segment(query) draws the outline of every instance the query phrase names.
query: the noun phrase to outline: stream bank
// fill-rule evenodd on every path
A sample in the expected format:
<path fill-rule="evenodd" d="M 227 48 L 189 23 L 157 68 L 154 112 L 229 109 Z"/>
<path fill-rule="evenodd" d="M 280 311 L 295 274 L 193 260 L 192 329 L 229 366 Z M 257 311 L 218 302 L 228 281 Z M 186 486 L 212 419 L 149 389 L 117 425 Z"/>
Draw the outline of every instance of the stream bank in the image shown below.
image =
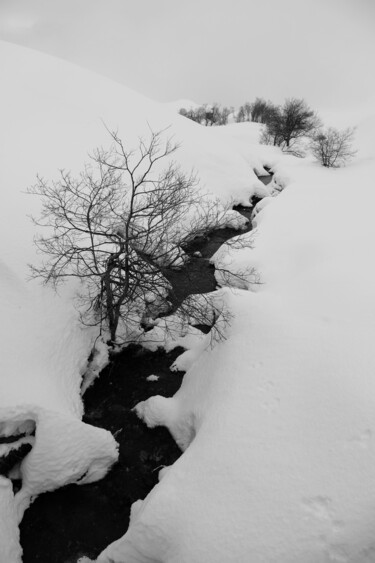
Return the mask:
<path fill-rule="evenodd" d="M 139 347 L 131 346 L 121 353 L 103 371 L 93 386 L 86 391 L 84 400 L 85 404 L 84 422 L 107 429 L 114 435 L 119 445 L 119 459 L 103 480 L 87 485 L 70 485 L 49 493 L 41 494 L 25 513 L 21 526 L 21 541 L 24 551 L 23 563 L 75 563 L 79 556 L 85 555 L 94 558 L 110 543 L 124 534 L 128 526 L 131 504 L 140 498 L 144 498 L 158 481 L 158 469 L 162 465 L 170 465 L 180 456 L 181 452 L 167 430 L 161 427 L 149 430 L 131 410 L 138 402 L 156 394 L 171 396 L 180 388 L 183 372 L 170 372 L 169 367 L 183 350 L 179 348 L 168 354 L 160 350 L 154 353 L 143 350 Z M 149 375 L 156 375 L 159 379 L 155 381 L 146 380 Z"/>
<path fill-rule="evenodd" d="M 82 554 L 94 559 L 110 543 L 122 536 L 128 528 L 131 503 L 144 498 L 158 482 L 158 470 L 163 466 L 172 464 L 182 454 L 168 431 L 161 427 L 149 429 L 131 410 L 137 403 L 153 395 L 173 396 L 180 387 L 184 372 L 171 372 L 169 367 L 183 351 L 180 347 L 168 353 L 160 349 L 155 352 L 146 351 L 139 346 L 130 346 L 114 358 L 84 395 L 85 414 L 82 421 L 110 430 L 119 444 L 119 460 L 102 481 L 86 485 L 70 485 L 53 492 L 40 495 L 26 512 L 20 527 L 24 563 L 75 563 Z M 251 229 L 250 224 L 247 230 L 222 229 L 215 231 L 208 236 L 193 241 L 186 251 L 192 257 L 186 267 L 178 271 L 169 271 L 166 276 L 172 284 L 176 303 L 193 293 L 209 293 L 217 288 L 213 267 L 208 260 L 226 240 Z M 251 208 L 236 207 L 238 211 L 250 219 Z M 260 178 L 266 185 L 271 180 L 271 176 Z M 151 374 L 157 378 L 147 379 Z"/>

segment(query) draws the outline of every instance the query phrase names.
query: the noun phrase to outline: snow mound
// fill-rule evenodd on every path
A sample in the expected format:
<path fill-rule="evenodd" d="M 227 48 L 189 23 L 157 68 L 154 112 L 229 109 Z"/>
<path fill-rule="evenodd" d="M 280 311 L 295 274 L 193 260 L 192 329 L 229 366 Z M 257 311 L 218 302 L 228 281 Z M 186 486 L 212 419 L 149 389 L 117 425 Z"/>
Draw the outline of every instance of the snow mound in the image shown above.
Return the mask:
<path fill-rule="evenodd" d="M 272 166 L 285 182 L 284 190 L 259 211 L 254 245 L 232 251 L 229 266 L 235 271 L 245 265 L 256 268 L 261 282 L 257 291 L 221 289 L 233 317 L 224 339 L 214 347 L 203 349 L 184 377 L 180 390 L 171 398 L 156 396 L 140 403 L 135 410 L 148 426 L 165 425 L 183 450 L 183 455 L 162 476 L 161 481 L 142 503 L 137 502 L 128 532 L 102 552 L 97 563 L 153 562 L 184 563 L 318 563 L 373 563 L 375 556 L 373 525 L 375 518 L 375 360 L 372 347 L 375 330 L 375 263 L 370 241 L 375 240 L 375 225 L 373 218 L 375 161 L 362 151 L 352 165 L 342 170 L 324 170 L 310 160 L 278 156 Z M 371 148 L 373 133 L 359 127 L 358 132 Z"/>
<path fill-rule="evenodd" d="M 22 411 L 22 416 L 29 420 L 34 419 L 36 423 L 35 444 L 30 452 L 21 463 L 22 489 L 14 496 L 20 521 L 31 499 L 42 492 L 46 492 L 71 483 L 86 484 L 103 478 L 110 467 L 118 458 L 117 444 L 108 431 L 85 424 L 74 417 L 70 417 L 54 411 L 31 409 Z M 1 413 L 9 418 L 13 418 L 16 413 Z M 17 409 L 17 416 L 21 416 L 20 409 Z"/>
<path fill-rule="evenodd" d="M 151 382 L 158 381 L 159 377 L 159 376 L 152 374 L 150 375 L 146 378 L 146 380 Z"/>
<path fill-rule="evenodd" d="M 19 536 L 18 521 L 11 481 L 0 475 L 0 561 L 3 563 L 21 563 L 22 559 L 22 550 L 19 541 Z"/>
<path fill-rule="evenodd" d="M 58 295 L 34 282 L 25 283 L 29 276 L 28 263 L 36 264 L 40 259 L 33 244 L 35 228 L 27 215 L 40 213 L 38 199 L 25 193 L 26 189 L 34 184 L 37 172 L 47 180 L 56 179 L 58 169 L 70 170 L 76 175 L 89 159 L 88 155 L 97 147 L 109 147 L 110 137 L 106 128 L 117 131 L 129 149 L 138 145 L 139 137 L 147 138 L 151 128 L 155 131 L 167 128 L 165 135 L 183 144 L 176 156 L 181 167 L 189 173 L 193 167 L 201 180 L 201 188 L 224 205 L 234 202 L 248 205 L 257 188 L 258 181 L 248 162 L 232 143 L 176 114 L 175 109 L 152 101 L 118 84 L 76 66 L 32 50 L 1 42 L 0 61 L 2 70 L 0 151 L 2 156 L 1 176 L 0 269 L 0 303 L 2 352 L 0 356 L 0 425 L 3 437 L 26 432 L 33 447 L 16 470 L 24 482 L 21 490 L 14 499 L 9 479 L 1 478 L 1 562 L 14 563 L 20 560 L 20 550 L 15 523 L 33 498 L 42 492 L 72 482 L 85 482 L 102 477 L 117 457 L 116 443 L 110 433 L 82 424 L 81 379 L 98 332 L 95 328 L 83 328 L 72 304 L 77 287 L 73 284 L 63 287 Z M 88 385 L 106 358 L 103 349 L 96 359 L 97 365 L 86 381 Z M 229 221 L 239 224 L 233 213 Z"/>

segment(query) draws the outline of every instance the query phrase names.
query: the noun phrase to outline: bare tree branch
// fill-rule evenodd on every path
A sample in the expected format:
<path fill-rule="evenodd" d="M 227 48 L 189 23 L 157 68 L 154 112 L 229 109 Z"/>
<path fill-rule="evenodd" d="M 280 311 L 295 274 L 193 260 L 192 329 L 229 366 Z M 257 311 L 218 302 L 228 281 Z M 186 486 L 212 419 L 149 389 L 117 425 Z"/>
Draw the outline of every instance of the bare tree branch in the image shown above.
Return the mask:
<path fill-rule="evenodd" d="M 111 131 L 111 149 L 96 148 L 90 162 L 77 178 L 61 169 L 59 180 L 49 183 L 39 176 L 35 185 L 27 191 L 41 198 L 42 206 L 40 217 L 32 219 L 36 225 L 44 228 L 45 234 L 36 234 L 35 244 L 45 259 L 40 265 L 31 265 L 31 276 L 55 286 L 70 278 L 78 278 L 82 283 L 81 290 L 77 298 L 83 324 L 98 325 L 109 331 L 111 343 L 116 343 L 120 323 L 141 323 L 152 300 L 163 310 L 167 310 L 171 287 L 163 272 L 167 268 L 180 267 L 186 257 L 183 250 L 193 238 L 223 225 L 225 210 L 218 203 L 206 200 L 199 191 L 196 176 L 184 174 L 170 158 L 178 147 L 171 139 L 163 140 L 164 131 L 151 132 L 148 140 L 140 139 L 137 150 L 127 149 L 117 132 Z M 170 163 L 162 171 L 159 165 L 163 159 Z"/>
<path fill-rule="evenodd" d="M 313 138 L 310 145 L 313 154 L 323 166 L 336 168 L 344 165 L 354 157 L 357 151 L 353 149 L 352 145 L 354 137 L 355 128 L 349 128 L 342 130 L 338 130 L 334 128 L 328 128 L 327 130 L 318 132 Z"/>

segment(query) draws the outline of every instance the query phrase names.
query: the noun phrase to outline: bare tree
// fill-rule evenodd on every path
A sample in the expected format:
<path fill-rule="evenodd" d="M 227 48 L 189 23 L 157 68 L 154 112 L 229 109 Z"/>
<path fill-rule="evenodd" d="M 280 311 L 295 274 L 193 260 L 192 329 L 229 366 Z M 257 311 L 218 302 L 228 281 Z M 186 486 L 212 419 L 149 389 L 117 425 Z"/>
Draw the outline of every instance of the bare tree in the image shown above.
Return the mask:
<path fill-rule="evenodd" d="M 229 116 L 234 113 L 234 108 L 232 107 L 222 107 L 219 113 L 218 119 L 217 122 L 218 125 L 227 125 L 228 123 Z"/>
<path fill-rule="evenodd" d="M 251 121 L 258 122 L 262 122 L 262 117 L 267 105 L 267 103 L 264 99 L 257 97 L 255 101 L 250 105 L 251 117 Z"/>
<path fill-rule="evenodd" d="M 229 115 L 234 112 L 234 108 L 222 107 L 217 103 L 212 104 L 205 104 L 194 109 L 185 110 L 187 109 L 182 108 L 178 111 L 181 115 L 206 126 L 221 125 L 226 125 L 228 122 Z"/>
<path fill-rule="evenodd" d="M 238 111 L 236 115 L 236 122 L 239 123 L 246 121 L 246 114 L 244 106 L 240 106 Z"/>
<path fill-rule="evenodd" d="M 32 276 L 55 286 L 69 278 L 78 278 L 83 285 L 78 299 L 83 323 L 97 325 L 109 331 L 111 344 L 115 343 L 120 323 L 140 323 L 148 307 L 166 305 L 170 285 L 163 273 L 164 269 L 182 266 L 184 252 L 182 248 L 193 238 L 219 226 L 225 213 L 216 202 L 207 202 L 200 193 L 194 175 L 186 176 L 173 161 L 160 172 L 160 160 L 168 159 L 178 147 L 171 140 L 163 141 L 163 131 L 155 133 L 151 132 L 148 142 L 141 138 L 137 150 L 128 150 L 116 132 L 111 132 L 112 145 L 109 150 L 97 149 L 92 157 L 92 161 L 77 178 L 62 170 L 57 181 L 49 183 L 39 177 L 35 186 L 27 191 L 40 197 L 42 201 L 41 217 L 34 219 L 35 224 L 46 228 L 48 234 L 35 236 L 35 245 L 47 259 L 40 265 L 31 266 Z"/>
<path fill-rule="evenodd" d="M 217 102 L 213 104 L 206 104 L 203 106 L 205 111 L 204 122 L 205 126 L 222 125 L 227 124 L 228 117 L 231 111 L 226 107 L 222 108 Z"/>
<path fill-rule="evenodd" d="M 290 98 L 286 100 L 282 107 L 273 108 L 265 122 L 267 126 L 263 135 L 262 134 L 261 142 L 278 146 L 288 151 L 297 150 L 298 155 L 298 149 L 296 145 L 301 137 L 312 135 L 317 130 L 320 125 L 320 120 L 316 114 L 306 103 L 303 99 Z"/>
<path fill-rule="evenodd" d="M 244 107 L 247 115 L 247 120 L 262 123 L 267 123 L 269 119 L 270 114 L 273 110 L 274 106 L 270 101 L 267 101 L 262 98 L 257 97 L 255 101 L 251 104 L 246 103 Z"/>
<path fill-rule="evenodd" d="M 181 108 L 179 111 L 180 115 L 181 115 L 198 123 L 202 124 L 203 121 L 204 123 L 205 117 L 205 108 L 204 106 L 200 106 L 196 108 L 184 109 L 186 108 Z"/>
<path fill-rule="evenodd" d="M 246 102 L 243 107 L 244 112 L 245 116 L 245 120 L 247 121 L 251 121 L 252 108 L 252 104 L 251 104 L 248 102 Z"/>
<path fill-rule="evenodd" d="M 240 106 L 236 116 L 236 122 L 252 121 L 252 108 L 253 104 L 248 103 L 247 101 L 244 105 Z"/>
<path fill-rule="evenodd" d="M 334 128 L 328 128 L 327 130 L 318 132 L 313 138 L 310 145 L 313 154 L 324 167 L 339 167 L 344 165 L 355 156 L 357 151 L 352 148 L 352 144 L 354 139 L 354 128 L 347 128 L 343 130 L 339 130 Z"/>

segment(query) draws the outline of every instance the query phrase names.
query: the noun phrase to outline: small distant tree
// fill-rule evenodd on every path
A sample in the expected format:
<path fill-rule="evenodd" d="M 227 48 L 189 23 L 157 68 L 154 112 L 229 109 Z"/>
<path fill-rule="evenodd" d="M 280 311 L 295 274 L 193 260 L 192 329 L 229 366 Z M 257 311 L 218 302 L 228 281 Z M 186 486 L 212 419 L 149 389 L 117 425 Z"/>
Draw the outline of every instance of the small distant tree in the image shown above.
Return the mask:
<path fill-rule="evenodd" d="M 227 125 L 228 123 L 229 116 L 234 113 L 234 108 L 232 107 L 227 107 L 225 106 L 221 108 L 220 115 L 218 123 L 220 125 Z"/>
<path fill-rule="evenodd" d="M 280 110 L 281 112 L 280 107 L 275 105 L 270 102 L 267 102 L 267 106 L 265 108 L 262 116 L 262 120 L 261 122 L 267 125 L 273 123 L 279 118 Z"/>
<path fill-rule="evenodd" d="M 282 112 L 281 107 L 277 106 L 273 106 L 268 109 L 266 121 L 265 119 L 263 123 L 266 125 L 261 134 L 260 139 L 260 144 L 265 144 L 277 146 L 281 146 L 283 144 L 282 127 Z"/>
<path fill-rule="evenodd" d="M 250 113 L 252 121 L 262 123 L 266 123 L 270 112 L 274 105 L 270 102 L 258 97 L 252 104 L 248 105 L 248 110 Z"/>
<path fill-rule="evenodd" d="M 179 111 L 180 115 L 181 115 L 198 123 L 202 123 L 204 119 L 205 111 L 203 106 L 201 106 L 197 108 L 188 108 L 190 109 L 181 108 Z"/>
<path fill-rule="evenodd" d="M 247 101 L 244 105 L 240 106 L 236 116 L 236 122 L 252 121 L 252 114 L 251 116 L 252 109 L 252 105 L 248 102 Z"/>
<path fill-rule="evenodd" d="M 264 110 L 265 110 L 267 103 L 265 100 L 257 97 L 255 101 L 251 104 L 251 120 L 255 122 L 261 122 Z"/>
<path fill-rule="evenodd" d="M 33 221 L 47 230 L 45 235 L 37 234 L 35 244 L 46 259 L 42 264 L 31 266 L 32 276 L 55 286 L 70 278 L 77 278 L 83 285 L 78 298 L 84 324 L 99 325 L 109 332 L 111 344 L 115 343 L 120 321 L 126 325 L 139 321 L 149 305 L 165 301 L 171 286 L 162 272 L 181 263 L 182 247 L 195 237 L 221 225 L 222 213 L 216 202 L 210 203 L 203 199 L 194 176 L 184 174 L 173 161 L 161 172 L 158 162 L 169 158 L 178 147 L 171 140 L 163 141 L 163 132 L 152 132 L 148 141 L 140 139 L 137 150 L 127 149 L 116 132 L 111 132 L 112 145 L 109 150 L 99 149 L 95 151 L 91 162 L 76 179 L 69 172 L 61 171 L 58 181 L 50 183 L 39 177 L 35 186 L 29 189 L 29 193 L 39 196 L 42 202 L 41 216 Z"/>
<path fill-rule="evenodd" d="M 245 113 L 244 106 L 240 106 L 239 110 L 237 111 L 236 118 L 236 122 L 239 123 L 246 121 L 245 117 Z"/>
<path fill-rule="evenodd" d="M 204 123 L 206 126 L 221 125 L 226 125 L 228 121 L 228 118 L 231 112 L 231 109 L 226 107 L 222 107 L 217 103 L 210 105 L 207 104 L 203 106 L 205 112 L 204 119 Z"/>
<path fill-rule="evenodd" d="M 234 111 L 233 108 L 221 107 L 219 104 L 216 103 L 212 104 L 205 104 L 197 108 L 188 110 L 182 107 L 179 111 L 180 114 L 196 122 L 206 126 L 221 125 L 226 125 L 228 122 L 228 118 L 230 114 Z"/>
<path fill-rule="evenodd" d="M 313 154 L 324 167 L 339 167 L 344 165 L 354 157 L 357 151 L 353 149 L 352 145 L 354 138 L 355 128 L 347 128 L 343 130 L 339 130 L 334 128 L 327 128 L 329 129 L 319 131 L 313 138 L 310 145 L 311 150 Z"/>
<path fill-rule="evenodd" d="M 285 100 L 283 107 L 274 107 L 270 113 L 266 121 L 266 128 L 261 138 L 261 142 L 278 146 L 286 150 L 294 150 L 298 155 L 297 142 L 303 137 L 313 135 L 320 125 L 320 121 L 316 113 L 306 104 L 305 100 L 301 99 L 292 98 Z"/>
<path fill-rule="evenodd" d="M 219 113 L 219 106 L 216 104 L 206 104 L 203 106 L 204 112 L 203 111 L 204 117 L 204 125 L 208 126 L 212 126 L 217 122 Z"/>
<path fill-rule="evenodd" d="M 185 117 L 188 117 L 189 112 L 190 111 L 184 108 L 180 108 L 179 110 L 179 114 Z"/>
<path fill-rule="evenodd" d="M 245 116 L 245 120 L 247 121 L 251 121 L 252 104 L 251 104 L 248 102 L 246 102 L 243 106 Z"/>

